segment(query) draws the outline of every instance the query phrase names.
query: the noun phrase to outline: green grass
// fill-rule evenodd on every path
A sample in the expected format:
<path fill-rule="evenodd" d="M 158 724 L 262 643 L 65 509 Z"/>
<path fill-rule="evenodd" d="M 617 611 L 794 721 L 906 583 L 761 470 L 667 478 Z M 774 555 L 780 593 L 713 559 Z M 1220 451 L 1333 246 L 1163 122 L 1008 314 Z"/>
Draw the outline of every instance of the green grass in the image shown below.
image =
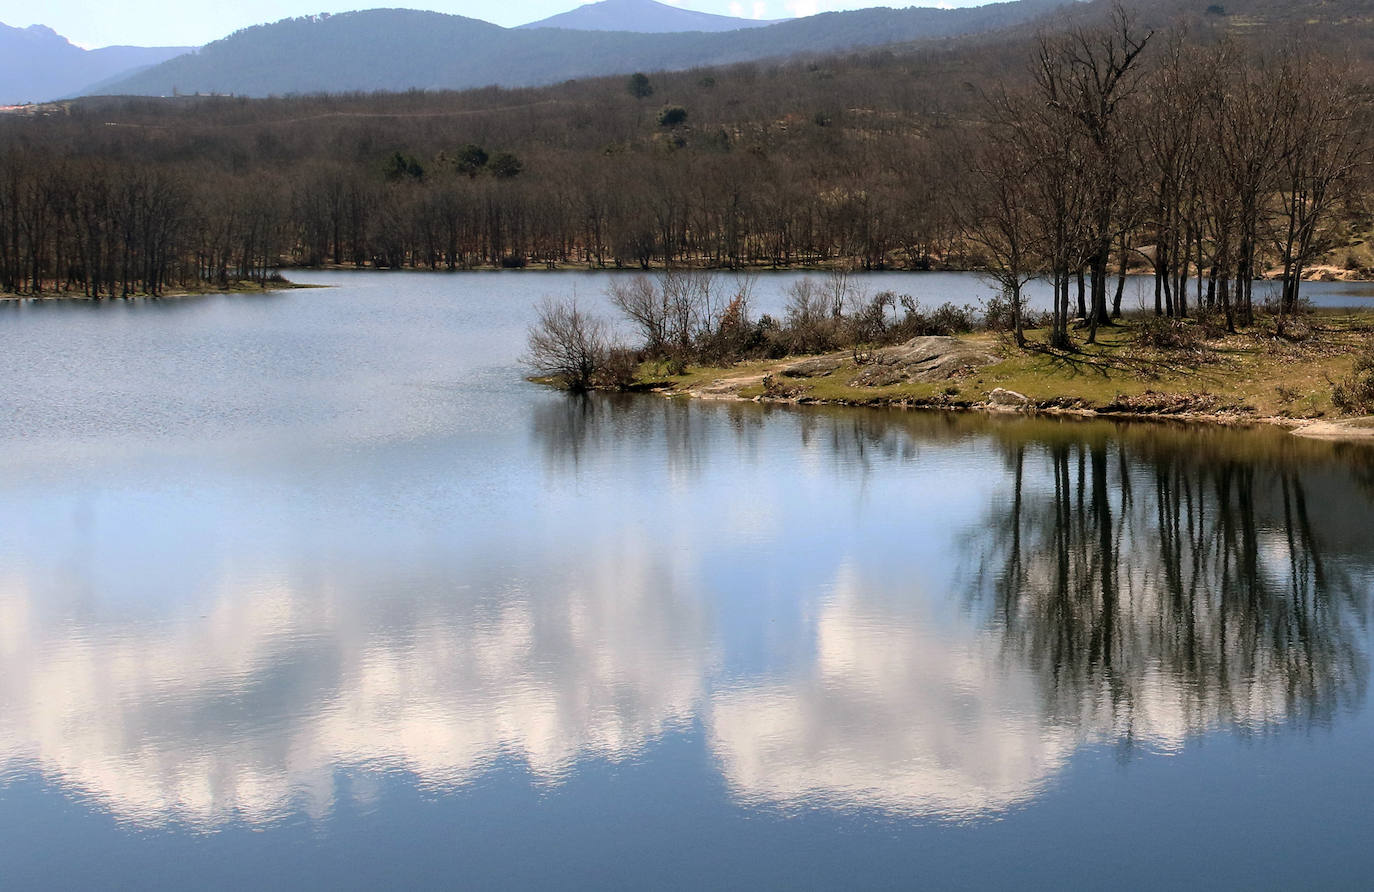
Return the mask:
<path fill-rule="evenodd" d="M 857 387 L 850 384 L 859 368 L 849 356 L 834 374 L 810 379 L 774 379 L 775 389 L 767 391 L 761 383 L 732 388 L 740 398 L 777 397 L 813 402 L 871 405 L 927 405 L 966 406 L 984 402 L 995 387 L 1015 391 L 1042 405 L 1103 411 L 1223 413 L 1261 417 L 1319 418 L 1339 415 L 1331 401 L 1332 382 L 1350 374 L 1356 352 L 1368 345 L 1374 317 L 1363 313 L 1322 312 L 1304 318 L 1312 333 L 1302 341 L 1280 339 L 1257 330 L 1205 341 L 1198 350 L 1149 349 L 1137 343 L 1135 321 L 1099 330 L 1097 345 L 1084 344 L 1084 332 L 1074 332 L 1078 344 L 1071 350 L 1052 350 L 1044 346 L 1044 332 L 1028 332 L 1031 347 L 1020 351 L 999 336 L 988 333 L 969 335 L 966 339 L 991 346 L 1004 360 L 949 380 L 930 382 L 910 381 L 884 387 Z M 693 367 L 676 376 L 650 363 L 640 370 L 642 383 L 655 389 L 686 393 L 721 387 L 728 380 L 775 373 L 792 360 L 754 361 L 727 368 Z"/>

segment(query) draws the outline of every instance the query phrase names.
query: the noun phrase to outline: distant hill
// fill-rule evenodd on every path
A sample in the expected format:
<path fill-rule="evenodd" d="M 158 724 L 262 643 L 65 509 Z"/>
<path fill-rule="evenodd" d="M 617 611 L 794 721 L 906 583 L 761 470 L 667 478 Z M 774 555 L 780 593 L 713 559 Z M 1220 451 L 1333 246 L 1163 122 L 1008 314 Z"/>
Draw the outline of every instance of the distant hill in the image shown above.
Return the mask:
<path fill-rule="evenodd" d="M 529 86 L 639 70 L 671 70 L 977 33 L 1021 24 L 1066 4 L 1064 0 L 1017 0 L 978 7 L 955 9 L 912 8 L 899 10 L 880 8 L 822 14 L 761 27 L 721 32 L 639 33 L 538 28 L 505 29 L 479 20 L 424 11 L 391 9 L 297 18 L 245 29 L 193 52 L 107 85 L 102 92 L 147 95 L 200 92 L 256 96 L 355 91 L 391 91 L 411 89 L 457 89 L 492 85 Z"/>
<path fill-rule="evenodd" d="M 651 0 L 603 0 L 518 27 L 523 29 L 538 28 L 551 28 L 592 31 L 620 31 L 644 33 L 662 33 L 692 31 L 715 32 L 761 27 L 776 23 L 772 20 L 747 19 L 706 13 L 673 6 Z"/>
<path fill-rule="evenodd" d="M 115 46 L 86 51 L 41 24 L 19 29 L 0 23 L 0 105 L 39 102 L 76 95 L 92 84 L 152 66 L 187 52 L 189 47 L 137 47 Z"/>

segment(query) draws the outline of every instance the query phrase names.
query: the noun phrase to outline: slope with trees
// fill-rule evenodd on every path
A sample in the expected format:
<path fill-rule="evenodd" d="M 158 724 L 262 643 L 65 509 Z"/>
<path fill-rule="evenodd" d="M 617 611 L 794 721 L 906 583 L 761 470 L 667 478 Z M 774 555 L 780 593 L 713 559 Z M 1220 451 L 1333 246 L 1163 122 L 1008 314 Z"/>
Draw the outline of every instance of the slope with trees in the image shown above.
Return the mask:
<path fill-rule="evenodd" d="M 475 19 L 414 10 L 376 10 L 290 19 L 246 29 L 157 67 L 103 87 L 108 94 L 170 95 L 175 91 L 260 96 L 359 90 L 459 89 L 491 85 L 526 86 L 640 70 L 674 70 L 909 41 L 946 38 L 1020 25 L 1060 6 L 1064 0 L 1013 0 L 965 9 L 880 8 L 816 15 L 759 28 L 712 33 L 694 32 L 667 34 L 551 29 L 506 29 Z"/>

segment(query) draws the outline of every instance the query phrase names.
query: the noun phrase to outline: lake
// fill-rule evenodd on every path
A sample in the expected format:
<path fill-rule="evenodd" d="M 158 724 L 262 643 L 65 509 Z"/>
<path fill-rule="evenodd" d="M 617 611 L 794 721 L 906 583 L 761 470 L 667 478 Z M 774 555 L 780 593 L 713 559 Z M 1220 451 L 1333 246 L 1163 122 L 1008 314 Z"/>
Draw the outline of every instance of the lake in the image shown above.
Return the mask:
<path fill-rule="evenodd" d="M 1374 577 L 1374 448 L 1304 441 L 1281 432 L 603 396 L 577 400 L 524 382 L 518 359 L 539 296 L 573 292 L 600 306 L 605 275 L 535 274 L 311 273 L 292 276 L 334 288 L 173 301 L 0 303 L 0 884 L 7 888 L 534 888 L 757 888 L 1367 887 L 1374 869 L 1370 598 Z M 986 292 L 976 277 L 879 275 L 861 284 L 965 303 Z M 778 306 L 789 276 L 760 278 L 756 307 Z M 1359 286 L 1322 286 L 1332 305 L 1366 299 Z"/>

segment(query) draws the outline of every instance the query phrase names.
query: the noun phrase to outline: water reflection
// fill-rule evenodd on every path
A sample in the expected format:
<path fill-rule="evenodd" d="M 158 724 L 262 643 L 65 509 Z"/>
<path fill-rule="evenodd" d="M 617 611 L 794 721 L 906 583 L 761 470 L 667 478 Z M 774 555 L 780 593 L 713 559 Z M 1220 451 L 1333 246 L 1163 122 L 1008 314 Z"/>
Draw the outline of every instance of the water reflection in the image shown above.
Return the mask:
<path fill-rule="evenodd" d="M 114 615 L 51 580 L 50 567 L 14 563 L 0 577 L 0 777 L 38 772 L 137 824 L 267 822 L 296 811 L 328 814 L 349 772 L 403 772 L 419 784 L 452 791 L 500 764 L 519 764 L 537 784 L 559 784 L 585 760 L 652 759 L 655 742 L 673 734 L 706 749 L 736 803 L 783 808 L 878 809 L 904 816 L 970 820 L 1034 802 L 1085 746 L 1169 752 L 1212 730 L 1265 733 L 1334 722 L 1366 699 L 1369 657 L 1365 625 L 1370 574 L 1370 454 L 1273 435 L 904 412 L 792 411 L 737 404 L 708 406 L 651 398 L 539 399 L 533 406 L 530 456 L 510 451 L 543 486 L 544 504 L 471 518 L 462 495 L 440 491 L 420 517 L 456 534 L 426 550 L 403 523 L 378 555 L 351 557 L 348 537 L 273 564 L 241 551 L 212 574 L 212 595 L 150 615 Z M 404 452 L 378 476 L 416 474 L 417 452 Z M 574 512 L 573 529 L 539 525 L 540 511 Z M 453 467 L 456 457 L 435 446 L 434 466 Z"/>
<path fill-rule="evenodd" d="M 1366 639 L 1370 502 L 1356 482 L 1366 477 L 1370 453 L 1348 453 L 1338 462 L 1330 450 L 1266 436 L 1091 424 L 970 422 L 922 415 L 879 426 L 866 414 L 834 425 L 831 443 L 865 470 L 871 455 L 908 460 L 918 451 L 892 428 L 920 429 L 924 442 L 966 439 L 972 426 L 1003 455 L 1006 471 L 982 519 L 959 538 L 968 561 L 953 575 L 952 596 L 964 592 L 974 627 L 935 626 L 921 616 L 922 594 L 904 596 L 854 572 L 844 576 L 816 624 L 816 662 L 791 680 L 744 686 L 713 700 L 715 741 L 728 778 L 740 796 L 794 807 L 877 806 L 901 813 L 959 819 L 1003 810 L 1033 798 L 1077 747 L 1099 744 L 1167 752 L 1214 728 L 1249 734 L 1327 722 L 1365 702 L 1369 666 Z"/>
<path fill-rule="evenodd" d="M 919 598 L 884 598 L 855 570 L 847 570 L 836 580 L 835 595 L 824 607 L 815 625 L 815 662 L 793 678 L 724 690 L 712 701 L 712 742 L 735 796 L 750 803 L 805 807 L 879 808 L 904 814 L 959 819 L 995 812 L 1032 799 L 1073 750 L 1079 733 L 1071 726 L 1044 721 L 1033 673 L 1000 663 L 997 643 L 974 629 L 944 626 L 930 620 Z"/>
<path fill-rule="evenodd" d="M 629 446 L 637 450 L 651 449 L 663 458 L 674 477 L 686 480 L 697 476 L 703 468 L 714 439 L 727 430 L 732 434 L 733 446 L 754 457 L 761 432 L 769 415 L 781 411 L 773 408 L 728 401 L 704 413 L 687 398 L 662 399 L 626 394 L 562 395 L 542 402 L 532 412 L 532 431 L 544 457 L 546 469 L 555 472 L 578 471 L 589 458 L 600 457 Z"/>
<path fill-rule="evenodd" d="M 1349 533 L 1369 529 L 1369 500 L 1351 492 L 1351 479 L 1327 467 L 1241 459 L 1223 450 L 1165 448 L 1145 442 L 1133 448 L 1096 430 L 1086 439 L 1003 444 L 1010 477 L 1007 495 L 989 507 L 985 524 L 967 538 L 977 559 L 970 590 L 1003 636 L 1007 650 L 1038 674 L 1052 720 L 1096 729 L 1127 746 L 1150 741 L 1170 744 L 1217 725 L 1252 733 L 1286 723 L 1322 723 L 1365 699 L 1369 661 L 1363 642 L 1368 574 L 1362 547 Z"/>
<path fill-rule="evenodd" d="M 694 715 L 714 653 L 708 618 L 683 569 L 656 560 L 642 542 L 631 539 L 600 552 L 593 563 L 558 560 L 549 574 L 458 588 L 445 575 L 411 582 L 441 598 L 379 598 L 389 579 L 369 579 L 365 568 L 270 585 L 226 581 L 208 614 L 134 625 L 74 622 L 51 614 L 21 580 L 6 580 L 0 591 L 0 777 L 33 768 L 103 805 L 124 820 L 147 824 L 175 820 L 208 827 L 230 819 L 268 822 L 298 807 L 315 816 L 327 812 L 336 794 L 336 770 L 357 768 L 408 771 L 426 785 L 445 789 L 464 783 L 502 757 L 519 760 L 542 782 L 558 783 L 581 757 L 621 760 Z"/>

